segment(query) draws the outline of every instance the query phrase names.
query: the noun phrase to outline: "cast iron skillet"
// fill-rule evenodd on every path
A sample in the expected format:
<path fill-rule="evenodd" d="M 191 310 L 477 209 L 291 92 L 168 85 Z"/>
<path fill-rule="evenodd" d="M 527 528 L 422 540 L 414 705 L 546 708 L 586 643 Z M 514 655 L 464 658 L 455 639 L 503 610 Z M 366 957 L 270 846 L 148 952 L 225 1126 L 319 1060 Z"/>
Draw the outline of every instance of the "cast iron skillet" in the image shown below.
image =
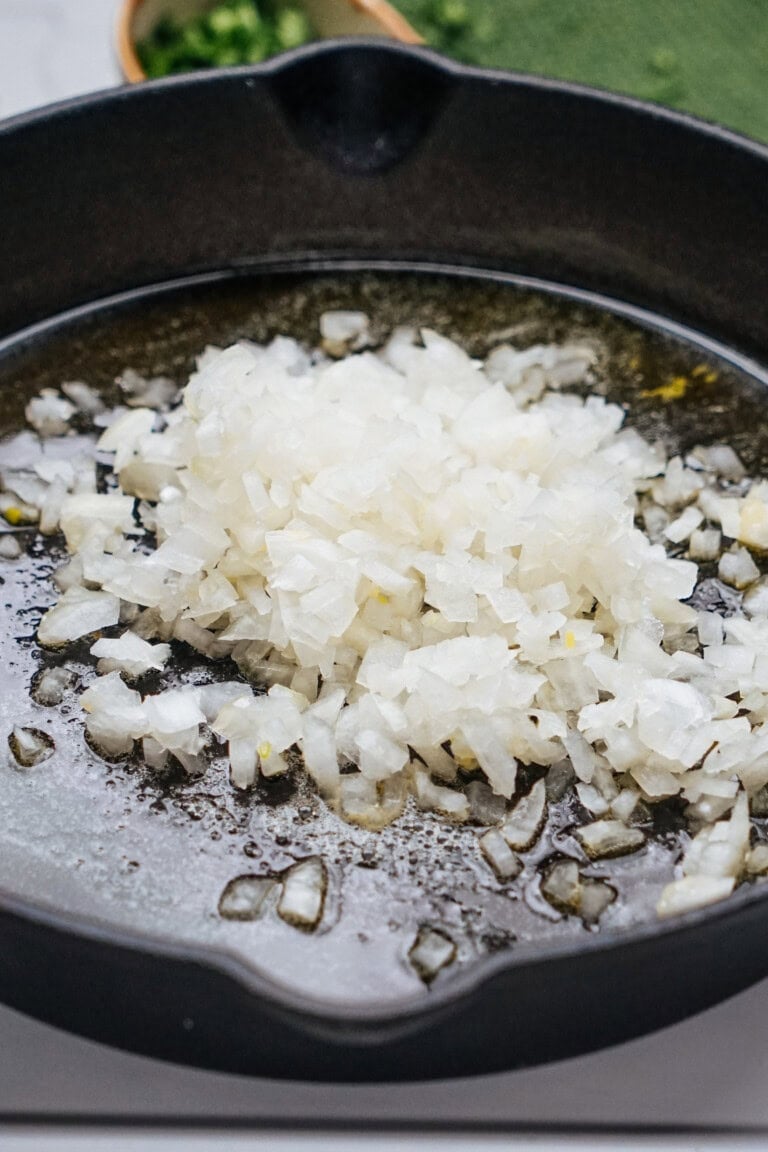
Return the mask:
<path fill-rule="evenodd" d="M 440 60 L 427 52 L 362 42 L 313 46 L 254 70 L 183 78 L 90 98 L 0 127 L 0 337 L 24 344 L 49 318 L 105 298 L 207 273 L 378 266 L 435 266 L 528 277 L 601 295 L 680 323 L 760 363 L 768 360 L 768 150 L 721 129 L 664 111 L 565 84 L 473 71 Z M 667 923 L 529 952 L 502 951 L 420 998 L 382 1008 L 322 1005 L 278 987 L 240 961 L 209 948 L 163 943 L 48 911 L 6 891 L 0 898 L 0 999 L 60 1027 L 157 1057 L 228 1071 L 299 1079 L 392 1080 L 484 1073 L 564 1057 L 660 1027 L 733 993 L 768 973 L 765 898 L 752 887 L 716 908 Z"/>

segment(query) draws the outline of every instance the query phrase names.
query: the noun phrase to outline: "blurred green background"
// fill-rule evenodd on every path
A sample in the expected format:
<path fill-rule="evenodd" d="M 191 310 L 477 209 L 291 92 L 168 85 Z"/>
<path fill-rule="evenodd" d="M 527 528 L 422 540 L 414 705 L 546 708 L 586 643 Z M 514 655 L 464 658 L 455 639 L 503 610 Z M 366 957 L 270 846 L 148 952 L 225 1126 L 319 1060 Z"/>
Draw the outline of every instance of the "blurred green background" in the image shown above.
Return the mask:
<path fill-rule="evenodd" d="M 725 124 L 760 139 L 768 141 L 768 0 L 395 0 L 402 11 L 433 45 L 460 59 L 490 67 L 508 68 L 589 83 L 677 107 Z"/>

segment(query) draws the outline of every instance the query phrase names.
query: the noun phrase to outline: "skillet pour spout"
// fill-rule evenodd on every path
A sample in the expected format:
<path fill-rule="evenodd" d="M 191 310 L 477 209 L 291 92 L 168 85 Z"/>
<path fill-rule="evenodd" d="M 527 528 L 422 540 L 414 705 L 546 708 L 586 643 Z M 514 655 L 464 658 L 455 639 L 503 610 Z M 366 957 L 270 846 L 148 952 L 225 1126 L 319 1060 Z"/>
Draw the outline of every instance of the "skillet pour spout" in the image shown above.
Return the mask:
<path fill-rule="evenodd" d="M 553 290 L 714 342 L 745 369 L 768 365 L 768 149 L 730 132 L 663 109 L 578 86 L 462 67 L 425 50 L 371 41 L 317 43 L 258 67 L 185 76 L 89 97 L 0 124 L 0 367 L 46 344 L 66 325 L 95 325 L 106 306 L 118 312 L 187 284 L 306 273 L 406 269 Z M 768 903 L 760 885 L 745 885 L 726 903 L 667 922 L 579 936 L 556 946 L 517 941 L 427 990 L 386 1004 L 345 1002 L 302 995 L 210 939 L 119 919 L 118 880 L 106 882 L 108 898 L 91 906 L 75 871 L 36 857 L 34 869 L 0 865 L 0 999 L 19 1010 L 86 1036 L 163 1059 L 241 1074 L 322 1081 L 414 1080 L 480 1074 L 566 1057 L 659 1028 L 716 1002 L 768 974 L 765 940 Z M 103 803 L 103 781 L 96 774 L 80 783 L 84 807 Z M 181 878 L 169 875 L 171 903 L 181 900 Z"/>

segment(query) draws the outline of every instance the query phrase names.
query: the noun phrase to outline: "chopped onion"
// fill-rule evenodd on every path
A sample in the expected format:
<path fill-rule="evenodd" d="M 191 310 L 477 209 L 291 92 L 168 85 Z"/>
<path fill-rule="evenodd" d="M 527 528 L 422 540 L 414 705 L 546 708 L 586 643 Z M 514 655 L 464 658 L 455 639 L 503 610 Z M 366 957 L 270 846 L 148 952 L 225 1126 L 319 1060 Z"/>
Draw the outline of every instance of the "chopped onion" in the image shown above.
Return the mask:
<path fill-rule="evenodd" d="M 768 483 L 750 480 L 732 448 L 716 444 L 673 459 L 623 424 L 624 410 L 602 398 L 561 392 L 587 378 L 596 353 L 586 346 L 496 347 L 483 363 L 436 331 L 397 330 L 379 353 L 365 352 L 371 326 L 364 313 L 330 312 L 320 319 L 326 357 L 285 338 L 205 350 L 175 409 L 176 384 L 126 372 L 120 382 L 127 406 L 105 413 L 94 390 L 76 382 L 32 400 L 28 416 L 41 435 L 64 435 L 77 408 L 103 430 L 98 449 L 113 455 L 113 477 L 97 492 L 93 453 L 67 457 L 56 441 L 15 457 L 0 497 L 0 512 L 10 524 L 62 530 L 72 559 L 54 578 L 64 595 L 39 624 L 40 643 L 58 646 L 121 623 L 119 638 L 98 637 L 92 648 L 102 674 L 83 694 L 89 739 L 108 756 L 125 756 L 139 740 L 147 761 L 159 768 L 172 756 L 191 773 L 206 768 L 207 724 L 227 746 L 232 782 L 239 789 L 284 771 L 296 755 L 331 808 L 355 824 L 378 829 L 401 813 L 410 794 L 422 808 L 491 826 L 481 843 L 492 866 L 511 875 L 514 854 L 536 843 L 553 804 L 571 787 L 596 819 L 576 834 L 593 859 L 636 850 L 646 839 L 637 826 L 651 801 L 681 795 L 697 832 L 684 858 L 684 877 L 739 881 L 748 856 L 746 800 L 768 785 L 768 602 L 753 554 L 768 550 Z M 246 682 L 166 689 L 142 698 L 119 679 L 164 670 L 172 639 L 214 659 L 231 659 Z M 607 907 L 613 892 L 561 861 L 541 886 L 577 887 L 575 909 L 587 923 Z M 510 810 L 522 765 L 547 773 Z M 717 561 L 719 579 L 703 578 L 697 564 Z"/>
<path fill-rule="evenodd" d="M 75 585 L 63 594 L 56 605 L 45 613 L 38 628 L 38 642 L 45 647 L 57 647 L 117 624 L 119 617 L 119 600 L 108 592 L 90 591 Z"/>
<path fill-rule="evenodd" d="M 579 914 L 586 925 L 596 924 L 604 911 L 616 900 L 617 894 L 616 889 L 603 881 L 586 878 L 582 882 L 579 904 Z"/>
<path fill-rule="evenodd" d="M 25 414 L 27 421 L 42 438 L 46 438 L 65 435 L 69 430 L 69 421 L 76 411 L 75 406 L 52 389 L 43 389 L 39 395 L 30 400 L 25 409 Z"/>
<path fill-rule="evenodd" d="M 749 847 L 750 826 L 746 793 L 742 793 L 734 806 L 730 820 L 722 820 L 700 830 L 688 846 L 684 855 L 682 869 L 684 876 L 705 876 L 723 878 L 740 876 Z"/>
<path fill-rule="evenodd" d="M 457 947 L 453 940 L 442 930 L 425 926 L 420 929 L 408 954 L 410 962 L 425 983 L 431 983 L 441 970 L 453 963 L 457 954 Z"/>
<path fill-rule="evenodd" d="M 167 408 L 176 398 L 178 394 L 178 388 L 174 381 L 165 377 L 145 378 L 131 369 L 127 369 L 118 380 L 119 386 L 125 398 L 125 403 L 130 407 L 143 407 L 158 410 Z"/>
<path fill-rule="evenodd" d="M 581 901 L 582 889 L 578 863 L 572 860 L 564 860 L 554 863 L 548 870 L 541 883 L 541 893 L 550 904 L 558 911 L 565 914 L 573 914 L 578 913 Z"/>
<path fill-rule="evenodd" d="M 425 765 L 430 774 L 436 776 L 447 783 L 453 783 L 457 777 L 458 767 L 455 760 L 441 746 L 435 748 L 422 747 L 413 749 Z"/>
<path fill-rule="evenodd" d="M 504 881 L 515 878 L 522 869 L 522 863 L 510 848 L 501 832 L 496 829 L 491 829 L 480 837 L 479 843 L 484 855 L 500 879 Z"/>
<path fill-rule="evenodd" d="M 149 501 L 169 500 L 171 493 L 176 493 L 179 498 L 183 494 L 179 484 L 179 475 L 176 469 L 161 463 L 148 463 L 133 461 L 121 467 L 119 475 L 121 488 L 124 493 Z"/>
<path fill-rule="evenodd" d="M 66 692 L 72 685 L 74 681 L 74 673 L 64 666 L 44 669 L 37 678 L 32 693 L 34 700 L 39 704 L 46 707 L 56 706 L 62 702 Z"/>
<path fill-rule="evenodd" d="M 547 803 L 545 782 L 539 779 L 534 784 L 530 792 L 518 802 L 507 817 L 502 827 L 502 833 L 509 847 L 517 851 L 525 851 L 535 843 L 545 823 Z"/>
<path fill-rule="evenodd" d="M 15 726 L 8 738 L 9 746 L 18 765 L 25 768 L 33 767 L 50 757 L 55 749 L 54 741 L 48 734 L 36 728 Z"/>
<path fill-rule="evenodd" d="M 758 580 L 760 573 L 750 554 L 746 549 L 736 547 L 721 556 L 718 567 L 718 576 L 726 583 L 740 590 L 747 588 Z"/>
<path fill-rule="evenodd" d="M 595 816 L 599 817 L 604 815 L 610 810 L 610 805 L 608 801 L 596 787 L 590 784 L 585 784 L 581 782 L 575 785 L 575 790 L 580 802 L 588 812 Z"/>
<path fill-rule="evenodd" d="M 634 790 L 630 788 L 624 788 L 618 794 L 611 803 L 610 810 L 613 816 L 618 820 L 626 824 L 636 812 L 640 799 L 639 794 Z"/>
<path fill-rule="evenodd" d="M 704 520 L 704 514 L 698 507 L 687 507 L 679 517 L 667 526 L 664 533 L 667 539 L 673 543 L 679 544 L 689 539 L 694 531 L 700 527 Z"/>
<path fill-rule="evenodd" d="M 749 547 L 763 552 L 768 551 L 768 486 L 764 483 L 751 489 L 740 508 L 739 529 L 737 539 Z"/>
<path fill-rule="evenodd" d="M 92 416 L 104 410 L 104 404 L 98 392 L 83 382 L 76 381 L 62 383 L 61 390 L 64 394 L 76 407 L 80 411 L 87 415 Z"/>
<path fill-rule="evenodd" d="M 768 580 L 763 579 L 749 589 L 744 597 L 743 604 L 744 612 L 750 617 L 768 617 Z"/>
<path fill-rule="evenodd" d="M 236 878 L 227 884 L 219 900 L 218 909 L 220 915 L 227 919 L 249 921 L 259 918 L 263 913 L 269 897 L 275 889 L 275 881 L 271 878 L 245 875 Z"/>
<path fill-rule="evenodd" d="M 327 871 L 323 862 L 319 857 L 311 857 L 292 866 L 283 876 L 283 887 L 278 906 L 278 913 L 281 918 L 293 926 L 310 932 L 318 925 L 323 913 L 328 881 Z"/>
<path fill-rule="evenodd" d="M 746 470 L 742 462 L 736 453 L 730 446 L 723 444 L 718 444 L 708 447 L 696 447 L 693 452 L 694 457 L 708 469 L 716 473 L 727 480 L 738 483 L 746 476 Z"/>
<path fill-rule="evenodd" d="M 541 893 L 550 905 L 563 915 L 578 915 L 588 927 L 596 924 L 608 906 L 616 900 L 617 890 L 603 880 L 582 876 L 577 861 L 565 859 L 551 864 L 545 873 L 541 883 Z"/>
<path fill-rule="evenodd" d="M 699 562 L 711 562 L 719 559 L 722 543 L 722 533 L 717 529 L 696 529 L 691 534 L 689 544 L 688 554 L 692 560 Z"/>
<path fill-rule="evenodd" d="M 576 830 L 576 836 L 590 859 L 602 859 L 620 856 L 637 851 L 645 842 L 645 836 L 639 829 L 626 827 L 621 821 L 606 819 L 586 825 Z"/>
<path fill-rule="evenodd" d="M 719 645 L 723 644 L 724 634 L 724 627 L 722 617 L 715 613 L 709 612 L 700 612 L 698 618 L 698 631 L 699 641 L 702 646 Z"/>
<path fill-rule="evenodd" d="M 657 913 L 660 918 L 668 918 L 721 901 L 732 893 L 735 883 L 734 878 L 715 877 L 703 875 L 685 877 L 668 884 L 664 889 L 657 905 Z"/>
<path fill-rule="evenodd" d="M 130 678 L 137 678 L 151 670 L 162 671 L 170 655 L 171 650 L 168 644 L 150 644 L 129 630 L 116 639 L 100 639 L 90 648 L 91 654 L 99 658 L 98 668 L 100 673 L 104 674 L 117 670 L 123 672 Z"/>
<path fill-rule="evenodd" d="M 329 311 L 322 314 L 320 318 L 320 332 L 323 340 L 335 345 L 342 345 L 358 341 L 367 334 L 369 319 L 365 313 L 354 311 Z"/>
<path fill-rule="evenodd" d="M 17 539 L 12 535 L 7 533 L 0 536 L 0 558 L 7 560 L 16 560 L 21 556 L 22 550 Z"/>
<path fill-rule="evenodd" d="M 377 783 L 359 774 L 341 776 L 338 789 L 338 809 L 343 817 L 350 822 L 374 830 L 381 829 L 401 815 L 404 809 L 407 792 L 407 785 L 404 774 Z"/>
<path fill-rule="evenodd" d="M 746 871 L 751 875 L 764 875 L 768 873 L 768 843 L 762 842 L 754 846 L 747 854 L 745 864 Z"/>
<path fill-rule="evenodd" d="M 421 807 L 434 810 L 456 821 L 466 821 L 469 816 L 469 803 L 466 796 L 460 792 L 434 784 L 431 780 L 427 772 L 417 769 L 414 774 L 416 799 Z"/>

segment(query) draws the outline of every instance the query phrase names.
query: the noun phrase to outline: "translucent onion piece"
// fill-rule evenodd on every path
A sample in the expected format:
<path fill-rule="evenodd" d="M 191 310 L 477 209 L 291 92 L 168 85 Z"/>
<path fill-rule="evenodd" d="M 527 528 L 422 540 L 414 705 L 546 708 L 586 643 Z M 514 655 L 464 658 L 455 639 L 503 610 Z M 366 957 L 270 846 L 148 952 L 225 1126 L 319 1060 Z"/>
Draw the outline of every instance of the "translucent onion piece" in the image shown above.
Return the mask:
<path fill-rule="evenodd" d="M 442 930 L 425 926 L 420 929 L 408 954 L 410 962 L 425 983 L 431 983 L 441 970 L 453 963 L 457 954 L 457 946 L 447 933 Z"/>
<path fill-rule="evenodd" d="M 584 826 L 576 830 L 576 836 L 590 859 L 604 859 L 616 857 L 635 852 L 645 844 L 645 835 L 639 829 L 628 827 L 619 820 L 604 819 Z"/>
<path fill-rule="evenodd" d="M 218 906 L 219 915 L 227 919 L 246 921 L 258 919 L 263 913 L 269 897 L 276 887 L 276 882 L 271 878 L 243 875 L 234 879 L 227 884 L 221 895 Z"/>
<path fill-rule="evenodd" d="M 25 768 L 33 767 L 47 759 L 53 754 L 55 747 L 53 739 L 46 733 L 36 728 L 15 726 L 9 736 L 8 741 L 12 753 L 18 765 Z"/>
<path fill-rule="evenodd" d="M 546 820 L 547 800 L 544 780 L 538 780 L 533 786 L 530 792 L 519 801 L 507 817 L 502 827 L 502 833 L 509 847 L 517 851 L 526 851 L 535 843 L 539 836 Z"/>
<path fill-rule="evenodd" d="M 312 931 L 319 923 L 322 917 L 328 882 L 327 871 L 323 862 L 319 857 L 311 857 L 292 866 L 283 876 L 283 887 L 278 906 L 278 914 L 285 922 L 305 931 Z"/>
<path fill-rule="evenodd" d="M 496 829 L 491 829 L 482 836 L 479 841 L 482 852 L 501 881 L 505 881 L 515 878 L 522 869 L 522 863 L 516 855 L 510 848 L 501 832 Z"/>

